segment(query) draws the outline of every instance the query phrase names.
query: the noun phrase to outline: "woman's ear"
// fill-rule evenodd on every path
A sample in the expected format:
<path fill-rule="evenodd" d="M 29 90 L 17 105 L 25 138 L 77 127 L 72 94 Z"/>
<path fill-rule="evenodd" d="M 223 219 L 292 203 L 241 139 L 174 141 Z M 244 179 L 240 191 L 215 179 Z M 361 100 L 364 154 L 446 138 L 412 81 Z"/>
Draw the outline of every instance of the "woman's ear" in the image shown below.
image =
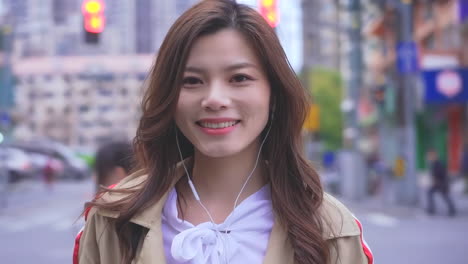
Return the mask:
<path fill-rule="evenodd" d="M 270 120 L 273 120 L 276 109 L 276 100 L 274 99 L 271 106 L 270 113 Z"/>

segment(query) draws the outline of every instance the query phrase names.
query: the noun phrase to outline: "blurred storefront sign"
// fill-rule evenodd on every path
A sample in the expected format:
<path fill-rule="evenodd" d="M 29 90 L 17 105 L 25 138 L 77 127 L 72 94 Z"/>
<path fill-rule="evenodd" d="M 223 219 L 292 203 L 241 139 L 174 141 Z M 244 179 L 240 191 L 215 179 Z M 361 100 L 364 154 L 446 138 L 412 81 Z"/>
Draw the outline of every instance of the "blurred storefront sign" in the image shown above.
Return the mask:
<path fill-rule="evenodd" d="M 423 71 L 423 78 L 425 86 L 425 103 L 468 103 L 468 68 L 458 68 L 456 69 L 451 69 L 433 70 Z"/>
<path fill-rule="evenodd" d="M 421 57 L 420 63 L 421 67 L 421 69 L 428 70 L 434 70 L 452 68 L 456 68 L 460 66 L 459 57 L 458 59 L 458 54 L 453 52 L 425 52 Z"/>
<path fill-rule="evenodd" d="M 464 22 L 464 21 L 468 20 L 468 1 L 466 0 L 459 0 L 458 2 L 458 6 L 460 22 Z"/>

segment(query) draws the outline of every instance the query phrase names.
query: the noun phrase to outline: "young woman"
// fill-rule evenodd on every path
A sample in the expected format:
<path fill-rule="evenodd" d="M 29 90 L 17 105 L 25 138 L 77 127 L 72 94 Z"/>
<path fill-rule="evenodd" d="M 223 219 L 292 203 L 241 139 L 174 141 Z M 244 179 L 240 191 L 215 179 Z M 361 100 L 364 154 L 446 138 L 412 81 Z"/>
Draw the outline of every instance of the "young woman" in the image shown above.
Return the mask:
<path fill-rule="evenodd" d="M 160 49 L 149 78 L 149 85 L 142 106 L 143 113 L 134 142 L 139 170 L 126 178 L 116 186 L 88 205 L 92 207 L 84 230 L 78 238 L 77 254 L 80 263 L 258 263 L 279 264 L 372 263 L 372 255 L 363 241 L 360 224 L 344 206 L 323 191 L 318 175 L 302 154 L 301 130 L 308 107 L 308 96 L 289 64 L 275 33 L 255 10 L 228 0 L 204 0 L 185 12 L 170 29 Z"/>

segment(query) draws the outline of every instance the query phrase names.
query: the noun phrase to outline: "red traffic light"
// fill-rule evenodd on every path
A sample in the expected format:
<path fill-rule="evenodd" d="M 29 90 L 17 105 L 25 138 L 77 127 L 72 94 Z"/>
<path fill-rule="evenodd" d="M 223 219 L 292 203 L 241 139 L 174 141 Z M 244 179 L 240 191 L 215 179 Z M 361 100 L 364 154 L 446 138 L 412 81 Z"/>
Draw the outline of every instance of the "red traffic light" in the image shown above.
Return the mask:
<path fill-rule="evenodd" d="M 104 29 L 105 24 L 104 7 L 104 2 L 101 0 L 84 0 L 82 4 L 82 10 L 84 21 L 84 27 L 87 32 L 94 33 L 101 33 Z"/>
<path fill-rule="evenodd" d="M 279 23 L 280 18 L 279 14 L 279 10 L 277 6 L 277 0 L 259 0 L 259 10 L 261 14 L 271 27 L 276 27 Z"/>

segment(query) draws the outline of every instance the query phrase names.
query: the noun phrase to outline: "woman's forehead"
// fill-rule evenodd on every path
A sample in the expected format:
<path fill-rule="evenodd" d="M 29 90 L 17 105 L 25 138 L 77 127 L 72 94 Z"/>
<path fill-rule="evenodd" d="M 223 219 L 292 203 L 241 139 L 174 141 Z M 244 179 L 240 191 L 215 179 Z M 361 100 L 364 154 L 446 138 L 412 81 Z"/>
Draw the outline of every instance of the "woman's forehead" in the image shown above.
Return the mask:
<path fill-rule="evenodd" d="M 239 31 L 232 29 L 225 29 L 215 33 L 203 36 L 197 39 L 192 46 L 186 65 L 185 69 L 204 68 L 221 68 L 229 70 L 229 69 L 245 67 L 260 67 L 259 61 L 255 52 L 248 40 Z"/>

